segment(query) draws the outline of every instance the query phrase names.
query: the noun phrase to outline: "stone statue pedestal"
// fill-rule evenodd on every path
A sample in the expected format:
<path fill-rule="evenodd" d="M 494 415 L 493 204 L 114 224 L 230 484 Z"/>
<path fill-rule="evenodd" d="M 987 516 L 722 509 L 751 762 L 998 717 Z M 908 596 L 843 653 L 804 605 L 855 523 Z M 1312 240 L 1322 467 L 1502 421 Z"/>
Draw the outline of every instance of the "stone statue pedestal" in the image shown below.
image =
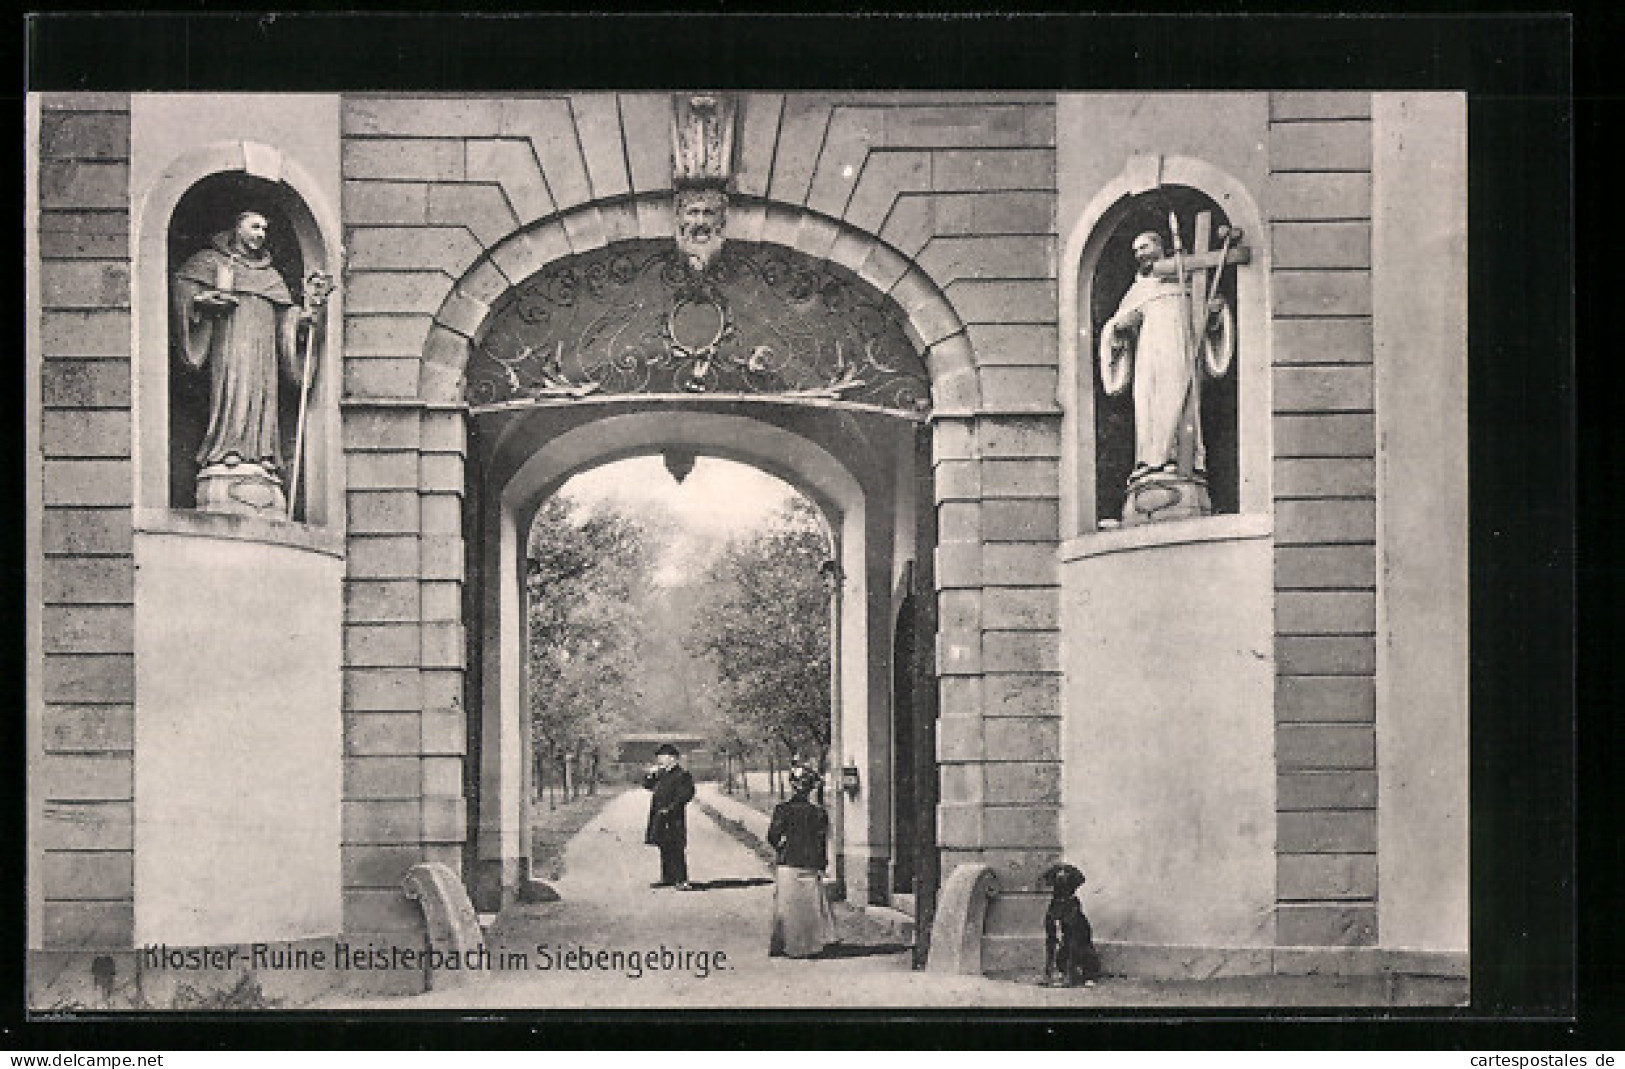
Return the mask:
<path fill-rule="evenodd" d="M 1204 516 L 1212 514 L 1212 505 L 1205 479 L 1184 477 L 1168 472 L 1151 472 L 1130 481 L 1122 515 L 1122 523 L 1124 527 Z"/>
<path fill-rule="evenodd" d="M 196 508 L 201 511 L 280 519 L 286 518 L 287 509 L 285 496 L 280 479 L 256 463 L 241 462 L 234 464 L 221 463 L 208 466 L 201 471 L 196 482 Z"/>

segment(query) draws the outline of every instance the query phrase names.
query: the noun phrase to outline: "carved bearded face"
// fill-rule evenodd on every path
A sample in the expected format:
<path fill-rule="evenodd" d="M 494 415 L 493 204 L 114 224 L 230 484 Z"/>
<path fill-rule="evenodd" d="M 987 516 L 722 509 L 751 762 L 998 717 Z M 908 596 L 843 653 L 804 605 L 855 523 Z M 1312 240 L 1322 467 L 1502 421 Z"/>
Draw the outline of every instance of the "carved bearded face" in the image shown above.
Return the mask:
<path fill-rule="evenodd" d="M 1155 263 L 1166 255 L 1161 236 L 1154 232 L 1147 232 L 1137 235 L 1132 244 L 1132 249 L 1140 275 L 1149 275 Z"/>
<path fill-rule="evenodd" d="M 678 192 L 675 205 L 676 223 L 676 239 L 679 250 L 694 269 L 701 271 L 707 269 L 721 251 L 724 241 L 727 199 L 724 193 L 714 190 L 690 190 Z"/>

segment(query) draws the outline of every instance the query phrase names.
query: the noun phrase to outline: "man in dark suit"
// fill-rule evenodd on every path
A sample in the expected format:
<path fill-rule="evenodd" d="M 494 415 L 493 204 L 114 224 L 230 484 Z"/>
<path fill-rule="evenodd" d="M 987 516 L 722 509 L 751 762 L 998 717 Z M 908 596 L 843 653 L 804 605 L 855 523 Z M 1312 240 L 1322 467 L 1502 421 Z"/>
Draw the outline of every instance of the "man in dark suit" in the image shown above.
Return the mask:
<path fill-rule="evenodd" d="M 652 887 L 674 886 L 679 890 L 693 890 L 688 881 L 686 858 L 686 822 L 685 807 L 696 793 L 692 775 L 678 763 L 679 751 L 670 744 L 663 744 L 657 751 L 657 763 L 644 777 L 643 786 L 652 792 L 645 842 L 660 848 L 661 877 Z"/>

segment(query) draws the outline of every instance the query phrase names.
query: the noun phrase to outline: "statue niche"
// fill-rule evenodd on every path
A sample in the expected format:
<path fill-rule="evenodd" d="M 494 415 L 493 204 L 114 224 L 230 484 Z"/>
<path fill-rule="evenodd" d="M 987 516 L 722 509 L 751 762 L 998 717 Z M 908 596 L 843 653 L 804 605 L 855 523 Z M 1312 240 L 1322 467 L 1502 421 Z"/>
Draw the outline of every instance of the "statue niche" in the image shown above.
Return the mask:
<path fill-rule="evenodd" d="M 1251 253 L 1214 203 L 1193 189 L 1165 185 L 1129 201 L 1103 245 L 1091 289 L 1092 354 L 1098 359 L 1095 381 L 1097 500 L 1101 527 L 1128 526 L 1238 511 L 1238 481 L 1235 286 L 1233 265 L 1248 263 Z"/>
<path fill-rule="evenodd" d="M 303 259 L 286 214 L 278 208 L 279 191 L 271 184 L 239 173 L 206 178 L 183 197 L 172 218 L 169 235 L 171 351 L 170 430 L 171 506 L 278 519 L 298 518 L 288 505 L 297 493 L 312 384 L 317 364 L 312 326 L 331 284 L 319 271 L 302 278 Z"/>

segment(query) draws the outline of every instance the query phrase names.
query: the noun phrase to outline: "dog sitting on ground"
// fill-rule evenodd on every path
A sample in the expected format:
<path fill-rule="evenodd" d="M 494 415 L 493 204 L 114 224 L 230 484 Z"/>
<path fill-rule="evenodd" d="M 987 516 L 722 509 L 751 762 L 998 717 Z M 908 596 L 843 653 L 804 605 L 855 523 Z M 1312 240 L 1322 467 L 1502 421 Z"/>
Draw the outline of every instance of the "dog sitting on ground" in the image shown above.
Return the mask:
<path fill-rule="evenodd" d="M 1052 888 L 1052 897 L 1045 915 L 1046 950 L 1043 986 L 1093 986 L 1100 973 L 1100 961 L 1092 942 L 1092 930 L 1076 894 L 1086 881 L 1082 872 L 1071 864 L 1059 863 L 1050 867 L 1040 878 L 1041 885 Z"/>

